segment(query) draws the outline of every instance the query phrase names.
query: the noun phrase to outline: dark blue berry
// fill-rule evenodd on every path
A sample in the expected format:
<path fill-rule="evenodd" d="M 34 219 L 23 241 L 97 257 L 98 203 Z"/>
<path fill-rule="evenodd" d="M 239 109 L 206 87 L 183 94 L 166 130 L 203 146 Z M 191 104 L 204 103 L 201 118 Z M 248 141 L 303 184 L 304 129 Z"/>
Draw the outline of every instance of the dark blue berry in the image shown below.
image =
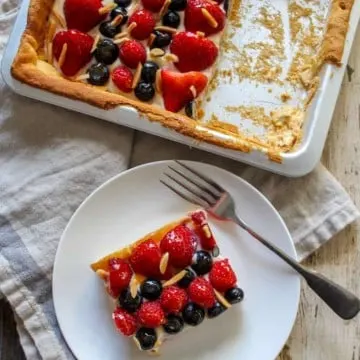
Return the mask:
<path fill-rule="evenodd" d="M 229 1 L 230 0 L 224 0 L 224 5 L 223 3 L 224 10 L 226 14 L 228 13 Z"/>
<path fill-rule="evenodd" d="M 131 4 L 131 0 L 115 0 L 115 2 L 118 6 L 122 7 L 126 7 L 130 5 Z"/>
<path fill-rule="evenodd" d="M 170 33 L 158 31 L 159 30 L 155 30 L 153 33 L 155 34 L 155 38 L 151 46 L 153 48 L 163 48 L 169 45 L 171 41 L 172 37 Z"/>
<path fill-rule="evenodd" d="M 179 281 L 178 281 L 177 285 L 182 288 L 187 288 L 190 284 L 195 278 L 196 276 L 194 272 L 189 269 L 185 269 L 186 271 L 186 275 Z"/>
<path fill-rule="evenodd" d="M 119 297 L 119 302 L 120 306 L 130 313 L 134 313 L 140 306 L 142 302 L 142 298 L 138 293 L 135 298 L 133 298 L 130 292 L 129 288 L 122 291 Z"/>
<path fill-rule="evenodd" d="M 120 25 L 116 26 L 112 25 L 111 22 L 112 21 L 107 21 L 100 24 L 99 30 L 102 35 L 106 37 L 112 38 L 118 33 L 121 31 L 121 27 Z"/>
<path fill-rule="evenodd" d="M 204 319 L 205 313 L 204 309 L 199 306 L 199 305 L 192 303 L 188 303 L 184 308 L 182 312 L 182 315 L 184 320 L 188 325 L 195 326 L 200 324 Z"/>
<path fill-rule="evenodd" d="M 169 10 L 163 17 L 162 20 L 162 24 L 169 27 L 176 28 L 180 25 L 180 18 L 179 14 L 174 11 Z"/>
<path fill-rule="evenodd" d="M 211 256 L 209 252 L 202 250 L 195 252 L 193 264 L 191 266 L 194 271 L 199 275 L 203 275 L 208 273 L 211 270 L 213 261 Z"/>
<path fill-rule="evenodd" d="M 195 102 L 191 101 L 185 105 L 185 112 L 188 117 L 192 118 L 193 116 L 193 109 L 194 103 Z"/>
<path fill-rule="evenodd" d="M 100 86 L 105 85 L 109 78 L 109 71 L 107 67 L 103 64 L 102 63 L 98 63 L 90 66 L 88 70 L 89 76 L 88 80 L 87 80 L 90 84 Z"/>
<path fill-rule="evenodd" d="M 145 81 L 140 81 L 137 86 L 136 86 L 134 91 L 135 95 L 139 100 L 143 101 L 147 101 L 151 100 L 154 96 L 155 94 L 155 90 L 153 85 L 149 83 L 143 82 Z"/>
<path fill-rule="evenodd" d="M 232 304 L 234 304 L 238 303 L 242 301 L 244 297 L 244 293 L 242 289 L 237 287 L 229 289 L 225 293 L 225 297 L 228 302 Z"/>
<path fill-rule="evenodd" d="M 162 290 L 162 285 L 160 281 L 155 279 L 148 279 L 142 283 L 140 290 L 143 297 L 149 300 L 154 300 L 159 298 L 161 294 Z"/>
<path fill-rule="evenodd" d="M 223 305 L 218 302 L 216 302 L 215 305 L 207 310 L 207 316 L 210 318 L 214 318 L 218 316 L 226 310 L 226 309 Z"/>
<path fill-rule="evenodd" d="M 141 78 L 144 82 L 149 83 L 154 83 L 156 78 L 156 73 L 159 68 L 159 66 L 154 62 L 150 61 L 146 61 L 143 65 L 141 74 Z"/>
<path fill-rule="evenodd" d="M 178 333 L 183 329 L 184 325 L 184 320 L 179 316 L 170 314 L 170 315 L 167 316 L 167 319 L 165 325 L 163 325 L 163 327 L 166 333 L 170 334 L 174 334 Z"/>
<path fill-rule="evenodd" d="M 120 6 L 112 10 L 110 14 L 110 17 L 112 20 L 119 15 L 121 15 L 123 16 L 122 20 L 119 25 L 123 25 L 127 22 L 128 18 L 128 14 L 126 9 L 124 7 L 120 7 Z"/>
<path fill-rule="evenodd" d="M 185 10 L 185 9 L 187 5 L 187 0 L 172 0 L 169 6 L 169 9 L 176 11 L 180 11 Z"/>
<path fill-rule="evenodd" d="M 142 349 L 143 350 L 149 350 L 153 348 L 156 342 L 157 338 L 156 332 L 154 329 L 150 328 L 140 328 L 136 333 L 135 337 L 136 337 L 139 342 Z"/>
<path fill-rule="evenodd" d="M 101 39 L 97 44 L 97 46 L 95 50 L 94 55 L 97 61 L 102 63 L 108 65 L 112 64 L 118 57 L 119 53 L 119 47 L 115 44 L 109 39 Z"/>

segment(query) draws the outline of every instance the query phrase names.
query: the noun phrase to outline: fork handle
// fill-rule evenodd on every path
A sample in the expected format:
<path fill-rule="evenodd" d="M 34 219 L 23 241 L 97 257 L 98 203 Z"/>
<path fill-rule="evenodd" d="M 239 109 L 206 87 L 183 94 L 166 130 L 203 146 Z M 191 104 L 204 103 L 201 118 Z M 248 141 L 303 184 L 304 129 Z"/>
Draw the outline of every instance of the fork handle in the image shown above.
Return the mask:
<path fill-rule="evenodd" d="M 304 278 L 311 289 L 340 317 L 346 320 L 354 318 L 360 310 L 360 299 L 350 292 L 341 286 L 335 283 L 321 274 L 307 269 L 285 253 L 280 249 L 265 239 L 251 228 L 242 220 L 235 215 L 233 219 L 236 223 L 264 245 L 270 250 L 276 254 L 281 258 Z"/>

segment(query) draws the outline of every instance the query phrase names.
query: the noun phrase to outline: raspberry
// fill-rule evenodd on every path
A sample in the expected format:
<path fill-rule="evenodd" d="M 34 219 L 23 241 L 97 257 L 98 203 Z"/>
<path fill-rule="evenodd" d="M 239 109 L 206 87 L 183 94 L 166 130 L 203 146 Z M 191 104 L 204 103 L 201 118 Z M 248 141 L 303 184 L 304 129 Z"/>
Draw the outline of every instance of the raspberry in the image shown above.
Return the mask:
<path fill-rule="evenodd" d="M 113 313 L 112 317 L 117 329 L 124 335 L 126 336 L 130 336 L 134 334 L 137 329 L 137 325 L 135 317 L 124 310 L 120 308 L 116 308 Z"/>
<path fill-rule="evenodd" d="M 209 279 L 214 288 L 220 292 L 224 292 L 231 288 L 235 286 L 237 280 L 236 276 L 229 263 L 229 259 L 223 259 L 225 260 L 218 261 L 214 263 L 211 270 L 209 275 Z"/>
<path fill-rule="evenodd" d="M 144 63 L 146 60 L 146 50 L 143 45 L 139 42 L 134 40 L 128 40 L 121 44 L 119 50 L 119 57 L 122 62 L 127 66 L 130 68 L 135 69 L 137 66 L 139 62 Z"/>
<path fill-rule="evenodd" d="M 159 302 L 157 301 L 153 301 L 155 302 L 146 302 L 142 304 L 137 314 L 139 322 L 146 327 L 155 328 L 161 325 L 165 322 L 165 314 Z"/>
<path fill-rule="evenodd" d="M 133 74 L 132 73 L 126 66 L 120 65 L 122 66 L 119 66 L 113 71 L 111 76 L 112 80 L 119 90 L 120 90 L 127 93 L 132 91 Z"/>
<path fill-rule="evenodd" d="M 188 288 L 188 292 L 190 300 L 195 303 L 205 308 L 210 308 L 214 305 L 216 301 L 214 292 L 212 287 L 210 283 L 204 278 L 199 277 L 192 281 Z"/>
<path fill-rule="evenodd" d="M 119 259 L 111 259 L 109 262 L 109 285 L 111 293 L 116 294 L 120 294 L 121 291 L 129 285 L 133 273 L 129 264 L 125 260 Z"/>
<path fill-rule="evenodd" d="M 155 20 L 151 12 L 147 10 L 143 9 L 142 10 L 138 10 L 133 13 L 129 19 L 128 24 L 131 25 L 131 23 L 136 23 L 136 27 L 131 31 L 131 36 L 136 39 L 139 40 L 144 40 L 148 38 L 152 32 L 156 24 Z"/>
<path fill-rule="evenodd" d="M 160 303 L 162 307 L 166 312 L 171 313 L 177 313 L 181 311 L 185 305 L 187 301 L 187 294 L 185 290 L 180 288 L 176 286 L 169 286 L 165 288 L 164 288 L 160 298 Z"/>

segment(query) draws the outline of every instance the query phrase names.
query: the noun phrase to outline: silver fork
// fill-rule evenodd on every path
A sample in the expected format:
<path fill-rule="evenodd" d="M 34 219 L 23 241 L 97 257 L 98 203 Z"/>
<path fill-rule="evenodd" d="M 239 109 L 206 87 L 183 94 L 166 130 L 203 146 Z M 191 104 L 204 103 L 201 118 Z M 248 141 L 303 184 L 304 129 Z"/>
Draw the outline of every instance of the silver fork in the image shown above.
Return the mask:
<path fill-rule="evenodd" d="M 311 289 L 338 315 L 342 318 L 347 320 L 355 317 L 360 310 L 360 302 L 359 298 L 341 286 L 328 279 L 323 275 L 311 270 L 307 269 L 259 234 L 237 215 L 234 201 L 230 194 L 222 187 L 207 176 L 195 170 L 191 167 L 179 161 L 174 160 L 182 168 L 180 170 L 172 166 L 167 166 L 173 173 L 164 173 L 165 176 L 177 185 L 173 186 L 169 181 L 160 180 L 160 182 L 182 198 L 192 203 L 202 207 L 213 216 L 220 220 L 229 220 L 236 223 L 282 259 L 304 278 Z"/>

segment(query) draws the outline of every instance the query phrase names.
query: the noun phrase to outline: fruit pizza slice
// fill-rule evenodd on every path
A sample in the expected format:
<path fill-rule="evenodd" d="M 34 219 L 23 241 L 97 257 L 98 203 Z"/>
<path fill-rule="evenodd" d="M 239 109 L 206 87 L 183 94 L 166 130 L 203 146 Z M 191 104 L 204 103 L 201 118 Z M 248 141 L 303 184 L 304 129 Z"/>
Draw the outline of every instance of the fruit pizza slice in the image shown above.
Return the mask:
<path fill-rule="evenodd" d="M 115 327 L 125 336 L 132 337 L 140 350 L 156 353 L 167 338 L 182 331 L 187 326 L 197 326 L 206 318 L 213 318 L 218 316 L 229 308 L 243 299 L 244 293 L 237 285 L 237 277 L 232 269 L 228 259 L 222 258 L 214 237 L 209 227 L 205 211 L 198 210 L 177 221 L 161 228 L 130 245 L 107 256 L 92 264 L 91 267 L 104 282 L 106 290 L 114 300 L 115 306 L 113 317 Z"/>

